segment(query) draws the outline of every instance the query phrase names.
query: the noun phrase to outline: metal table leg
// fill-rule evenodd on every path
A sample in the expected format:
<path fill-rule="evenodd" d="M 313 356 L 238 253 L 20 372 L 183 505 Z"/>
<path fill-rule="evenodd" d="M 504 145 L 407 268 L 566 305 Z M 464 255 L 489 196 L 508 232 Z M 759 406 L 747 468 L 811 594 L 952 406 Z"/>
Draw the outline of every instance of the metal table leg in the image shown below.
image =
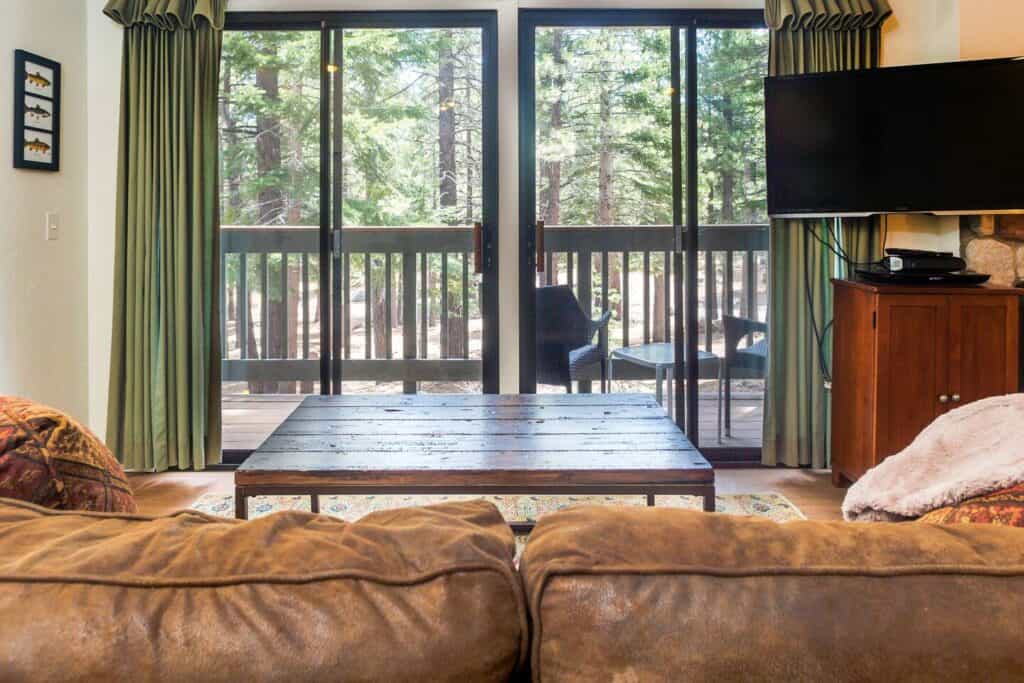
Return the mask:
<path fill-rule="evenodd" d="M 664 406 L 663 395 L 664 368 L 659 365 L 655 367 L 656 381 L 656 400 L 660 405 Z"/>

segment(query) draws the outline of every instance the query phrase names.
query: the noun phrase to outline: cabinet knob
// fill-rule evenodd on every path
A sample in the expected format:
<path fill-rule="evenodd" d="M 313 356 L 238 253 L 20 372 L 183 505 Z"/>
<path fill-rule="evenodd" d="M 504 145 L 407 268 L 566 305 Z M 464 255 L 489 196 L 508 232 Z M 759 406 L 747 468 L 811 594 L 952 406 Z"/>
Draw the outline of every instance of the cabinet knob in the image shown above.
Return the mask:
<path fill-rule="evenodd" d="M 961 397 L 959 394 L 954 393 L 951 397 L 952 401 L 956 403 L 961 401 Z"/>
<path fill-rule="evenodd" d="M 943 404 L 945 404 L 949 402 L 950 398 L 948 395 L 943 394 L 939 396 L 939 402 Z"/>

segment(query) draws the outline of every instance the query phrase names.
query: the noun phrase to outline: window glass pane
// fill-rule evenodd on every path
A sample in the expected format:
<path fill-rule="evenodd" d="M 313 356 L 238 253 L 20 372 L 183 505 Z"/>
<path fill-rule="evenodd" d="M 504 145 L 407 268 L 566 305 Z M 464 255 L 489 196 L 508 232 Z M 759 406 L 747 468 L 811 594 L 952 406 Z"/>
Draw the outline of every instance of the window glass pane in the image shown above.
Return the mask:
<path fill-rule="evenodd" d="M 319 32 L 277 31 L 228 31 L 224 33 L 220 102 L 221 168 L 221 216 L 223 225 L 319 225 L 319 55 Z"/>
<path fill-rule="evenodd" d="M 767 341 L 758 321 L 764 321 L 768 299 L 763 77 L 767 75 L 768 39 L 767 30 L 741 29 L 702 29 L 697 32 L 698 108 L 698 212 L 700 224 L 713 228 L 700 232 L 697 270 L 698 342 L 701 351 L 717 355 L 725 385 L 719 387 L 719 380 L 703 378 L 699 385 L 700 444 L 702 448 L 760 448 L 764 407 L 763 399 Z"/>
<path fill-rule="evenodd" d="M 768 34 L 766 30 L 738 29 L 706 29 L 697 32 L 699 124 L 699 216 L 701 225 L 763 223 L 767 221 L 766 203 L 764 108 L 763 79 L 767 74 Z"/>
<path fill-rule="evenodd" d="M 341 137 L 333 142 L 342 151 L 341 195 L 346 294 L 342 293 L 345 358 L 388 359 L 401 365 L 408 339 L 420 358 L 449 360 L 460 368 L 450 381 L 440 381 L 441 374 L 426 367 L 418 377 L 417 391 L 442 393 L 479 392 L 482 384 L 471 377 L 479 372 L 483 332 L 479 287 L 471 264 L 472 223 L 482 220 L 483 116 L 483 34 L 480 28 L 428 28 L 396 29 L 345 29 L 341 34 L 341 62 L 336 83 L 341 93 Z M 351 372 L 344 380 L 346 393 L 403 392 L 402 382 L 353 377 Z M 405 326 L 403 317 L 411 303 L 415 325 Z"/>
<path fill-rule="evenodd" d="M 663 28 L 572 28 L 542 27 L 536 31 L 537 215 L 549 225 L 635 225 L 670 224 L 672 219 L 671 157 L 670 30 Z"/>
<path fill-rule="evenodd" d="M 346 29 L 343 36 L 343 224 L 349 226 L 468 225 L 481 218 L 482 187 L 482 32 L 479 28 L 465 29 Z"/>
<path fill-rule="evenodd" d="M 320 322 L 319 315 L 319 149 L 320 54 L 319 31 L 225 31 L 219 97 L 221 238 L 223 249 L 221 295 L 222 354 L 227 368 L 223 385 L 224 449 L 250 451 L 260 445 L 307 393 L 319 393 Z M 303 360 L 292 376 L 270 379 L 263 361 Z M 251 394 L 276 395 L 254 399 Z"/>

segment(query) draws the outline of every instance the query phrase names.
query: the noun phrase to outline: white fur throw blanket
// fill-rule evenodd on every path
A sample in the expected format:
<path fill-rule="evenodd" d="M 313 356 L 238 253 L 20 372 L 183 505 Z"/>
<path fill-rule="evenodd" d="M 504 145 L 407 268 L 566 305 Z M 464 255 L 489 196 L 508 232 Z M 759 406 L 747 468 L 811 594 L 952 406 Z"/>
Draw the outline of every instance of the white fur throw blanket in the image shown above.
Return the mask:
<path fill-rule="evenodd" d="M 903 451 L 886 459 L 859 479 L 848 491 L 842 506 L 844 518 L 849 521 L 903 521 L 921 516 L 929 511 L 1024 482 L 1024 393 L 985 399 L 963 406 L 937 418 Z"/>

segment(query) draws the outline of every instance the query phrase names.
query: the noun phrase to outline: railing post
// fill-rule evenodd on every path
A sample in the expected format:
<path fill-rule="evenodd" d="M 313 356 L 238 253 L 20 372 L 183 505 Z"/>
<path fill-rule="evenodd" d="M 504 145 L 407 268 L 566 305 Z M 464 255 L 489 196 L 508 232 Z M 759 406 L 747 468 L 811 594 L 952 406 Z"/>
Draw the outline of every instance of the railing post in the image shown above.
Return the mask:
<path fill-rule="evenodd" d="M 464 359 L 469 359 L 469 264 L 470 254 L 467 252 L 463 252 L 462 257 L 462 316 L 463 352 L 461 357 Z"/>
<path fill-rule="evenodd" d="M 664 295 L 664 338 L 666 342 L 672 341 L 672 318 L 671 314 L 672 306 L 672 278 L 673 276 L 671 258 L 671 252 L 665 251 L 663 258 L 664 279 L 663 277 Z"/>
<path fill-rule="evenodd" d="M 643 254 L 643 332 L 644 345 L 651 342 L 650 301 L 650 252 L 645 250 Z"/>
<path fill-rule="evenodd" d="M 281 318 L 279 325 L 278 333 L 282 334 L 281 345 L 281 358 L 286 359 L 290 357 L 291 351 L 289 347 L 289 341 L 290 331 L 288 311 L 288 262 L 289 258 L 287 253 L 280 253 L 281 269 L 279 275 L 279 281 L 281 302 Z"/>
<path fill-rule="evenodd" d="M 627 251 L 622 253 L 621 257 L 622 307 L 622 346 L 626 347 L 630 346 L 630 280 L 629 276 L 630 252 Z"/>
<path fill-rule="evenodd" d="M 259 357 L 264 360 L 269 359 L 269 310 L 268 253 L 260 253 L 260 294 L 261 298 L 260 315 L 260 350 Z"/>
<path fill-rule="evenodd" d="M 745 264 L 745 313 L 747 318 L 753 320 L 757 320 L 757 298 L 756 269 L 757 265 L 755 253 L 751 250 L 747 250 Z M 753 343 L 753 334 L 748 334 L 747 339 L 748 345 Z"/>
<path fill-rule="evenodd" d="M 392 253 L 388 252 L 384 254 L 384 273 L 385 287 L 384 310 L 385 350 L 385 358 L 389 360 L 393 359 L 393 350 L 392 346 L 393 338 L 393 331 L 392 308 L 393 300 L 392 296 L 393 284 Z"/>
<path fill-rule="evenodd" d="M 715 291 L 715 286 L 716 272 L 713 252 L 709 247 L 704 250 L 705 260 L 704 266 L 705 272 L 704 313 L 705 323 L 705 351 L 711 351 L 713 335 L 713 308 L 716 296 Z"/>
<path fill-rule="evenodd" d="M 302 290 L 302 306 L 303 332 L 302 359 L 309 359 L 310 355 L 310 282 L 309 259 L 309 253 L 304 251 L 301 256 L 301 273 L 300 277 Z"/>
<path fill-rule="evenodd" d="M 403 341 L 403 359 L 415 359 L 417 354 L 416 333 L 416 253 L 411 251 L 402 251 L 402 319 Z M 414 394 L 417 390 L 417 383 L 413 381 L 403 381 L 403 392 L 407 394 Z"/>
<path fill-rule="evenodd" d="M 428 280 L 428 268 L 429 260 L 427 252 L 425 251 L 420 253 L 420 350 L 420 357 L 425 359 L 428 358 L 429 347 L 428 342 L 429 303 Z"/>
<path fill-rule="evenodd" d="M 372 273 L 372 255 L 369 253 L 364 253 L 364 329 L 365 345 L 364 354 L 366 359 L 373 359 L 372 307 L 372 289 L 371 285 Z"/>
<path fill-rule="evenodd" d="M 440 357 L 443 359 L 449 359 L 448 351 L 449 347 L 448 341 L 448 252 L 444 250 L 441 254 L 440 302 L 440 338 L 441 350 Z"/>
<path fill-rule="evenodd" d="M 578 298 L 581 306 L 588 318 L 593 318 L 592 293 L 592 258 L 590 250 L 581 250 L 578 255 Z M 579 393 L 592 393 L 592 381 L 579 381 L 578 387 Z"/>
<path fill-rule="evenodd" d="M 725 257 L 723 291 L 723 300 L 722 311 L 723 315 L 734 315 L 735 311 L 733 297 L 734 293 L 733 272 L 733 250 L 726 250 Z"/>
<path fill-rule="evenodd" d="M 227 296 L 227 284 L 226 280 L 227 272 L 227 254 L 222 252 L 220 257 L 219 298 L 219 318 L 221 358 L 227 358 L 227 314 L 226 310 Z"/>
<path fill-rule="evenodd" d="M 239 291 L 237 304 L 239 309 L 237 317 L 238 330 L 237 335 L 240 351 L 240 360 L 248 359 L 248 335 L 250 307 L 247 276 L 248 272 L 247 254 L 242 251 L 239 255 Z"/>

